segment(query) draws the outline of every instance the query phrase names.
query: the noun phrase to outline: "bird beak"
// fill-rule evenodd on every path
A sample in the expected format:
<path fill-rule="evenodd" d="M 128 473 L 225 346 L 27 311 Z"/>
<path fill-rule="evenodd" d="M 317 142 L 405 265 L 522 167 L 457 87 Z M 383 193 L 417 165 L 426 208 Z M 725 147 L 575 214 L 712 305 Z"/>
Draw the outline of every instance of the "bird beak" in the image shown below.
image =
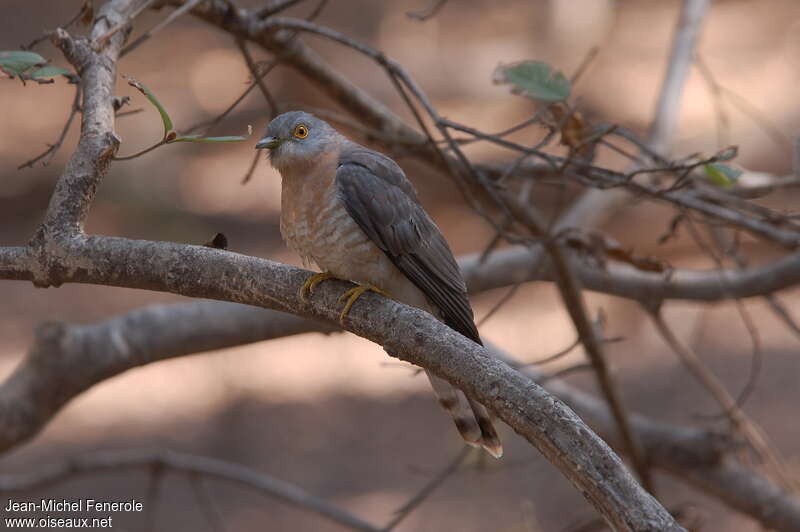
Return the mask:
<path fill-rule="evenodd" d="M 269 136 L 260 140 L 255 146 L 256 149 L 262 149 L 266 148 L 271 150 L 279 146 L 284 140 L 273 136 Z"/>

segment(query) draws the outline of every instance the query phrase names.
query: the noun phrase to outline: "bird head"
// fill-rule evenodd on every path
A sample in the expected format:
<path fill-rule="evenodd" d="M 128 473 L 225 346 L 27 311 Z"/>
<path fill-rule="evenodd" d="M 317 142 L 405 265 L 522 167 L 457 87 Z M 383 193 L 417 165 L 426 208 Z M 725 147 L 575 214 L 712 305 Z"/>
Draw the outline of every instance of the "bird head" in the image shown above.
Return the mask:
<path fill-rule="evenodd" d="M 255 149 L 268 149 L 272 166 L 283 173 L 283 169 L 294 168 L 301 168 L 312 162 L 318 157 L 326 153 L 333 143 L 337 141 L 338 134 L 330 125 L 310 114 L 302 111 L 291 111 L 280 115 L 273 119 L 266 128 L 264 136 L 256 145 Z"/>

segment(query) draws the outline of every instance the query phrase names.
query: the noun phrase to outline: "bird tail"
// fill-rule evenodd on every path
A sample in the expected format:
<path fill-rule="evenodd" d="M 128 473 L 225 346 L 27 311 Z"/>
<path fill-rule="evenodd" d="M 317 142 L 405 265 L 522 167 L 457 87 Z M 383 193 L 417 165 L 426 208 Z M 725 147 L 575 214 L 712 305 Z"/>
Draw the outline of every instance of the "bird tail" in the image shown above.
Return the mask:
<path fill-rule="evenodd" d="M 460 434 L 466 443 L 474 447 L 482 447 L 495 458 L 500 458 L 503 453 L 502 445 L 493 424 L 491 415 L 484 406 L 468 398 L 459 390 L 446 381 L 426 371 L 428 377 L 441 405 L 449 412 Z"/>

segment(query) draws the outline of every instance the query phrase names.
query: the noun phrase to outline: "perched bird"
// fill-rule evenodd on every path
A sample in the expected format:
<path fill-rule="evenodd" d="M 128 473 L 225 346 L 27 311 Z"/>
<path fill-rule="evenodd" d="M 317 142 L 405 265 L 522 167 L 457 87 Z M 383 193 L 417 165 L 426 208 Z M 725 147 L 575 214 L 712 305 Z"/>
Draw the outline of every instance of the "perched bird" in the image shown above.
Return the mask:
<path fill-rule="evenodd" d="M 481 343 L 467 296 L 465 284 L 453 255 L 439 229 L 419 203 L 413 186 L 398 165 L 388 157 L 349 140 L 325 122 L 305 112 L 294 111 L 282 114 L 271 121 L 256 149 L 268 149 L 271 163 L 282 175 L 282 188 L 280 229 L 285 242 L 300 255 L 306 265 L 314 262 L 322 272 L 310 277 L 301 290 L 300 297 L 305 300 L 319 282 L 333 277 L 354 282 L 357 286 L 343 294 L 341 301 L 347 300 L 340 318 L 343 323 L 353 303 L 368 289 L 406 304 L 425 310 L 476 343 Z M 431 384 L 443 407 L 451 414 L 462 437 L 469 444 L 482 447 L 496 458 L 502 456 L 502 447 L 487 409 L 442 379 L 428 373 Z"/>

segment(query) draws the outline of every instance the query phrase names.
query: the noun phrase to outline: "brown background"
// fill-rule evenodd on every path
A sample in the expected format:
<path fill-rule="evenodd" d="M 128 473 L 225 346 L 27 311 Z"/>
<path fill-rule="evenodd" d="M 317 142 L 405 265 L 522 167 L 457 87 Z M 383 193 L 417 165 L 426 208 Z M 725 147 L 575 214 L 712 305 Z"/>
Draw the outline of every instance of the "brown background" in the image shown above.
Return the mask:
<path fill-rule="evenodd" d="M 379 347 L 350 335 L 309 335 L 154 364 L 109 380 L 72 401 L 35 440 L 0 458 L 0 472 L 20 472 L 88 450 L 162 447 L 230 460 L 296 484 L 375 522 L 383 522 L 460 449 L 459 439 L 422 378 L 387 357 Z M 594 44 L 601 52 L 575 90 L 576 100 L 588 115 L 644 132 L 649 122 L 663 76 L 679 2 L 587 0 L 521 2 L 451 1 L 435 18 L 420 24 L 404 13 L 428 7 L 428 2 L 339 1 L 333 1 L 318 21 L 363 40 L 404 64 L 445 116 L 486 131 L 498 131 L 529 117 L 533 104 L 490 82 L 496 64 L 524 59 L 542 59 L 570 74 Z M 88 232 L 201 244 L 218 231 L 228 236 L 232 250 L 296 264 L 300 261 L 282 245 L 278 231 L 279 179 L 263 162 L 248 185 L 239 184 L 251 159 L 253 140 L 236 145 L 171 145 L 134 160 L 113 165 L 89 216 Z M 721 142 L 740 145 L 739 163 L 749 170 L 782 174 L 791 171 L 789 138 L 797 132 L 796 90 L 800 60 L 800 4 L 793 0 L 715 1 L 707 20 L 698 50 L 721 84 L 747 99 L 761 122 L 768 122 L 784 138 L 776 138 L 735 107 L 727 106 L 732 128 Z M 591 507 L 535 450 L 504 427 L 506 456 L 499 462 L 472 460 L 401 525 L 398 530 L 558 531 L 594 517 Z M 77 138 L 74 130 L 50 166 L 15 170 L 57 137 L 72 101 L 72 88 L 63 81 L 41 86 L 0 79 L 0 245 L 23 245 L 39 222 L 54 182 Z M 218 115 L 245 89 L 249 74 L 230 38 L 187 15 L 120 62 L 120 71 L 147 84 L 169 110 L 178 128 Z M 592 293 L 588 299 L 593 313 L 602 307 L 609 317 L 608 335 L 626 338 L 608 348 L 626 405 L 658 419 L 713 427 L 714 423 L 697 415 L 716 412 L 714 404 L 663 345 L 635 303 Z M 150 303 L 179 301 L 176 296 L 87 285 L 38 290 L 25 282 L 0 282 L 0 375 L 6 375 L 23 354 L 41 320 L 91 322 Z M 762 301 L 748 301 L 763 343 L 763 373 L 746 409 L 761 424 L 795 471 L 800 452 L 798 339 L 776 320 Z M 575 333 L 551 285 L 527 286 L 480 330 L 484 336 L 528 362 L 548 355 L 572 343 Z M 671 302 L 665 312 L 683 340 L 694 346 L 734 393 L 744 384 L 750 364 L 751 342 L 733 304 L 701 305 Z M 211 481 L 207 485 L 228 530 L 338 530 L 315 516 L 237 487 Z M 399 159 L 458 254 L 482 249 L 493 236 L 489 227 L 458 201 L 449 181 L 406 157 Z M 664 247 L 655 245 L 671 214 L 667 208 L 633 204 L 619 212 L 605 229 L 624 244 L 684 267 L 713 267 L 684 233 Z M 11 50 L 73 17 L 79 1 L 3 0 L 0 21 L 0 49 Z M 714 153 L 720 146 L 712 97 L 695 69 L 686 87 L 673 154 Z M 19 496 L 22 500 L 44 497 L 146 498 L 148 472 L 131 470 L 85 477 Z M 155 530 L 209 530 L 186 476 L 168 472 L 157 499 Z M 357 83 L 403 116 L 409 117 L 383 71 L 352 51 L 311 36 L 307 41 Z M 708 531 L 757 531 L 758 526 L 665 476 L 656 477 L 662 500 L 669 506 L 696 505 Z M 123 156 L 158 140 L 162 128 L 156 112 L 121 79 L 117 89 L 145 111 L 117 122 Z M 280 67 L 266 79 L 279 101 L 309 108 L 336 109 L 310 82 Z M 248 125 L 262 131 L 268 114 L 256 90 L 213 134 L 242 134 Z M 469 150 L 477 160 L 503 160 L 509 154 L 478 144 Z M 505 292 L 497 291 L 473 299 L 478 320 Z M 143 530 L 142 514 L 119 516 L 119 530 Z M 134 35 L 159 21 L 166 11 L 142 14 Z M 769 204 L 791 209 L 797 197 L 786 192 Z M 578 351 L 546 369 L 554 370 L 582 361 Z M 750 245 L 747 250 L 756 262 L 775 252 Z M 570 382 L 593 391 L 591 375 L 575 375 Z M 37 51 L 64 66 L 57 51 L 47 44 Z M 790 310 L 800 306 L 796 290 L 783 296 Z M 530 143 L 538 132 L 527 130 L 515 138 Z M 621 168 L 621 160 L 609 156 L 599 162 Z M 304 16 L 312 6 L 303 4 L 290 13 Z M 558 195 L 543 194 L 543 201 L 558 201 Z"/>

